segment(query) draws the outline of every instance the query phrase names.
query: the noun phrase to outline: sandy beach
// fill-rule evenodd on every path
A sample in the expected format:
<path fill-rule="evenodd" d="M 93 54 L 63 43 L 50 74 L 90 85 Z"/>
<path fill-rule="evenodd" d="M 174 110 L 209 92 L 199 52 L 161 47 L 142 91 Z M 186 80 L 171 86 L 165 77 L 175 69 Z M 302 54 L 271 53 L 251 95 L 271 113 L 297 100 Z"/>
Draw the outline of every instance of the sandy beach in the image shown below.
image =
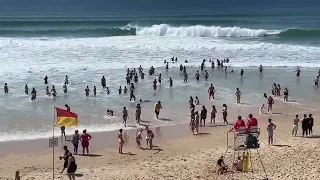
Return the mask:
<path fill-rule="evenodd" d="M 231 179 L 263 179 L 266 175 L 271 179 L 317 179 L 320 174 L 318 165 L 320 149 L 318 148 L 320 131 L 318 119 L 320 118 L 317 111 L 295 106 L 277 101 L 277 114 L 270 116 L 277 127 L 274 137 L 275 141 L 273 146 L 268 146 L 266 129 L 269 116 L 254 114 L 258 119 L 261 132 L 259 139 L 261 147 L 259 150 L 261 159 L 266 171 L 265 175 L 257 150 L 251 150 L 253 166 L 253 172 L 244 173 L 238 172 L 217 176 L 216 169 L 216 162 L 220 156 L 225 155 L 225 163 L 230 166 L 233 162 L 234 152 L 231 148 L 227 150 L 227 132 L 232 126 L 219 125 L 215 127 L 209 127 L 201 128 L 199 135 L 192 135 L 187 124 L 153 128 L 155 135 L 154 150 L 142 150 L 136 149 L 134 139 L 136 129 L 127 130 L 125 135 L 129 141 L 124 147 L 124 155 L 118 154 L 117 143 L 117 131 L 91 134 L 93 136 L 91 156 L 75 156 L 78 166 L 77 175 L 79 180 L 139 179 Z M 1 143 L 7 153 L 2 154 L 0 161 L 0 180 L 13 179 L 15 171 L 19 170 L 23 180 L 35 180 L 52 179 L 52 149 L 48 148 L 48 139 L 21 142 Z M 292 121 L 296 113 L 301 117 L 306 113 L 313 113 L 315 118 L 314 134 L 313 138 L 301 138 L 301 128 L 299 126 L 298 137 L 291 137 Z M 56 148 L 55 159 L 55 179 L 67 179 L 66 174 L 60 174 L 63 162 L 57 158 L 63 154 L 61 144 Z M 64 142 L 71 150 L 72 146 L 70 142 Z M 145 140 L 142 147 L 146 147 Z M 248 114 L 240 114 L 244 117 Z M 16 148 L 19 144 L 20 149 Z"/>

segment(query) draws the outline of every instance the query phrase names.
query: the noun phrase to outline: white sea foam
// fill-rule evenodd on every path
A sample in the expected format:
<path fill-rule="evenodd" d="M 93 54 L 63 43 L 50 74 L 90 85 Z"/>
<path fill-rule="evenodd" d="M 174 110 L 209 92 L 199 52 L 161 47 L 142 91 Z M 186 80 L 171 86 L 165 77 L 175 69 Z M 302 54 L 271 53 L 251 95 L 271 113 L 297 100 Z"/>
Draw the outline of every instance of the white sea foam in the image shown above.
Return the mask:
<path fill-rule="evenodd" d="M 263 36 L 279 34 L 282 31 L 278 30 L 253 29 L 248 28 L 234 27 L 207 26 L 200 25 L 188 26 L 182 26 L 176 27 L 166 24 L 160 24 L 156 25 L 153 25 L 149 27 L 142 27 L 136 26 L 137 31 L 137 35 L 142 36 L 172 36 L 176 37 L 179 36 L 186 37 L 184 36 L 199 37 L 261 37 Z"/>

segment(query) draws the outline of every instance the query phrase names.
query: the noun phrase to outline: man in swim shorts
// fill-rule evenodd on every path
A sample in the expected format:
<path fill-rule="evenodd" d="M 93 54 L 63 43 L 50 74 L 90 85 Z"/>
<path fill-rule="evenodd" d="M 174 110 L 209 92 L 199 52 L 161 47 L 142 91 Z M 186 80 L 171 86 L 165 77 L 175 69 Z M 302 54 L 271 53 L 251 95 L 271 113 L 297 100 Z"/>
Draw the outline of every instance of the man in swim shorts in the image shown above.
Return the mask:
<path fill-rule="evenodd" d="M 300 120 L 299 119 L 297 114 L 295 118 L 293 121 L 292 136 L 295 135 L 296 137 L 298 129 L 298 124 Z"/>
<path fill-rule="evenodd" d="M 208 90 L 209 96 L 209 101 L 212 96 L 212 99 L 214 99 L 214 95 L 215 91 L 213 84 L 212 83 Z"/>
<path fill-rule="evenodd" d="M 238 89 L 240 88 L 237 88 L 235 93 L 237 101 L 237 104 L 241 104 L 240 103 L 242 92 Z"/>
<path fill-rule="evenodd" d="M 273 119 L 268 119 L 269 124 L 268 124 L 267 128 L 268 134 L 268 145 L 273 144 L 273 132 L 276 128 L 276 125 L 271 122 L 272 120 Z"/>

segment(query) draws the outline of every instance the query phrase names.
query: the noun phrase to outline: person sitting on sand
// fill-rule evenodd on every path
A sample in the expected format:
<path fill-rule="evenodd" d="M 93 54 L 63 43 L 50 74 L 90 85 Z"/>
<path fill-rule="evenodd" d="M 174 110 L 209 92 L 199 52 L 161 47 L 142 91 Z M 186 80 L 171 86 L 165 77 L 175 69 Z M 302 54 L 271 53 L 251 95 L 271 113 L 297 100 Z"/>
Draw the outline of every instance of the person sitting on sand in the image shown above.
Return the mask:
<path fill-rule="evenodd" d="M 233 168 L 237 171 L 242 171 L 243 169 L 243 160 L 240 155 L 239 157 L 238 155 L 238 157 L 237 161 L 233 164 Z"/>
<path fill-rule="evenodd" d="M 218 159 L 217 163 L 218 169 L 218 174 L 224 174 L 224 173 L 229 171 L 228 165 L 227 167 L 224 162 L 224 157 L 222 156 Z"/>

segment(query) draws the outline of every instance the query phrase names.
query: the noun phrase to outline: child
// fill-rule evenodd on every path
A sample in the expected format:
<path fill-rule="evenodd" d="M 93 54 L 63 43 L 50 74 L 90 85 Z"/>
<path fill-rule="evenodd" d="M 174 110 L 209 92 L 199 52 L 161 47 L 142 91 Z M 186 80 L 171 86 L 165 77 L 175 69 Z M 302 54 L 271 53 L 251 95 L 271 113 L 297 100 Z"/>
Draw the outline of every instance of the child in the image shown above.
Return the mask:
<path fill-rule="evenodd" d="M 196 133 L 194 134 L 198 134 L 199 132 L 198 133 L 199 129 L 200 117 L 198 111 L 196 111 L 195 114 L 195 124 L 194 122 Z"/>
<path fill-rule="evenodd" d="M 142 128 L 138 133 L 136 137 L 137 148 L 140 149 L 141 149 L 141 145 L 142 135 L 141 137 Z"/>
<path fill-rule="evenodd" d="M 200 104 L 200 102 L 197 96 L 195 98 L 195 104 L 198 105 Z"/>
<path fill-rule="evenodd" d="M 20 180 L 20 178 L 19 171 L 16 171 L 15 176 L 15 180 Z"/>

